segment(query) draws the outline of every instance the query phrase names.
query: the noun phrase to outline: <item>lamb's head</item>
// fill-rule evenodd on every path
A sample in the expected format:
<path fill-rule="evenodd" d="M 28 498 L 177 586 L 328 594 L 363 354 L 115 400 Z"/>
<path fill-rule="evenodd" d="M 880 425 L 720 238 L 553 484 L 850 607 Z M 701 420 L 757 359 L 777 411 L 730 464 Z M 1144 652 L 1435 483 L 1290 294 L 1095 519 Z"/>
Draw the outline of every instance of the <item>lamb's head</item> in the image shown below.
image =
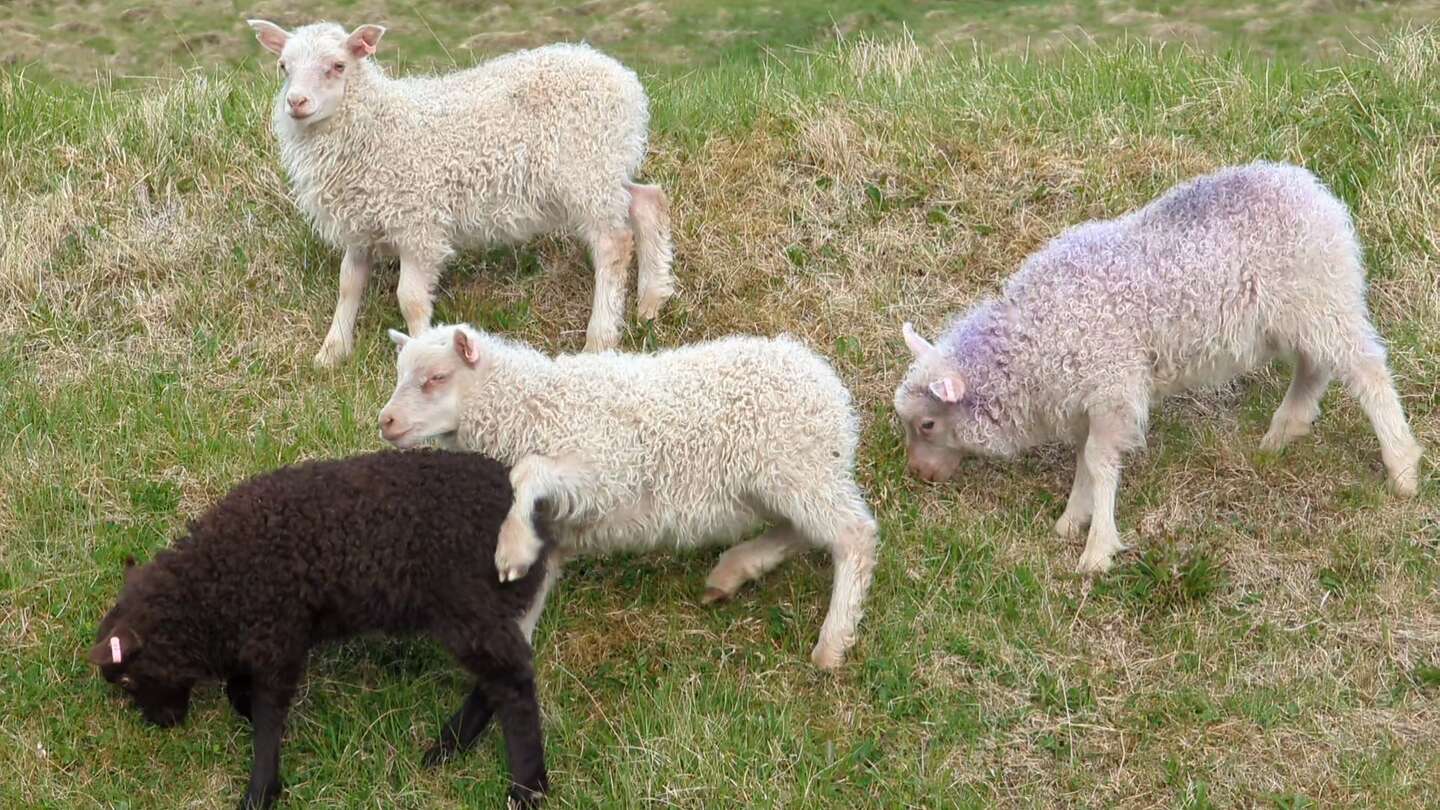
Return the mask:
<path fill-rule="evenodd" d="M 164 649 L 157 650 L 151 640 L 165 631 L 149 627 L 143 606 L 145 579 L 156 572 L 134 567 L 131 559 L 127 562 L 126 587 L 117 604 L 102 620 L 95 645 L 89 651 L 88 660 L 98 667 L 104 680 L 116 685 L 125 693 L 147 721 L 162 728 L 182 723 L 186 716 L 194 678 L 169 664 Z"/>
<path fill-rule="evenodd" d="M 363 25 L 348 34 L 341 26 L 331 23 L 319 23 L 303 26 L 290 33 L 274 23 L 262 20 L 248 20 L 262 46 L 279 57 L 278 66 L 286 77 L 280 94 L 289 117 L 300 127 L 309 127 L 333 115 L 344 101 L 347 78 L 355 73 L 360 63 L 374 53 L 385 29 L 376 25 Z"/>
<path fill-rule="evenodd" d="M 972 396 L 968 397 L 966 383 L 954 362 L 916 332 L 910 323 L 904 323 L 902 330 L 906 343 L 914 357 L 905 379 L 896 390 L 894 406 L 904 431 L 910 473 L 929 481 L 943 481 L 953 477 L 964 455 L 993 455 L 1004 443 L 1000 430 L 987 409 Z"/>
<path fill-rule="evenodd" d="M 458 429 L 462 403 L 462 394 L 472 376 L 484 367 L 485 344 L 478 332 L 465 324 L 455 325 L 438 325 L 413 338 L 393 329 L 388 333 L 399 348 L 397 359 L 397 384 L 392 396 L 379 414 L 381 438 L 400 448 L 413 447 L 429 439 L 454 433 Z"/>

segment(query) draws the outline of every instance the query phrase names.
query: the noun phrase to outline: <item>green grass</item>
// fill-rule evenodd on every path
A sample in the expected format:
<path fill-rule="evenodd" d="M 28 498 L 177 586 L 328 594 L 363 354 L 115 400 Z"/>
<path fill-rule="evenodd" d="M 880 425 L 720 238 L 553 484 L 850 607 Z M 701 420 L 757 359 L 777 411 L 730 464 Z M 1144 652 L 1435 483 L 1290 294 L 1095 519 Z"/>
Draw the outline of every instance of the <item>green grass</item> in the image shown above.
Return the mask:
<path fill-rule="evenodd" d="M 173 74 L 176 68 L 269 64 L 242 21 L 249 17 L 271 18 L 288 25 L 329 18 L 351 26 L 370 21 L 390 27 L 382 50 L 408 68 L 430 69 L 468 63 L 475 58 L 553 41 L 583 39 L 662 75 L 683 76 L 698 68 L 724 64 L 756 65 L 767 54 L 823 48 L 838 35 L 896 35 L 906 30 L 926 40 L 961 46 L 974 42 L 1008 54 L 1049 54 L 1094 42 L 1126 37 L 1155 42 L 1185 42 L 1215 49 L 1238 48 L 1286 58 L 1332 59 L 1403 24 L 1422 24 L 1440 19 L 1440 7 L 1429 0 L 1283 0 L 1269 4 L 1238 0 L 1209 0 L 1199 3 L 1170 0 L 816 0 L 728 0 L 722 4 L 703 0 L 515 0 L 482 4 L 440 0 L 385 1 L 318 0 L 304 4 L 215 0 L 144 3 L 14 0 L 0 24 L 0 65 L 28 66 L 30 73 L 93 80 L 98 70 L 129 78 Z"/>
<path fill-rule="evenodd" d="M 1133 550 L 1113 573 L 1090 582 L 1071 574 L 1080 546 L 1051 537 L 1073 469 L 1068 455 L 1049 449 L 1008 464 L 968 461 L 956 483 L 932 487 L 909 479 L 888 400 L 907 360 L 897 324 L 911 318 L 932 331 L 1066 225 L 1136 206 L 1181 178 L 1214 166 L 1261 157 L 1305 162 L 1354 207 L 1372 276 L 1371 301 L 1411 420 L 1423 443 L 1440 447 L 1439 195 L 1440 41 L 1432 31 L 1395 32 L 1375 50 L 1310 62 L 1277 30 L 1234 48 L 1193 49 L 1117 39 L 1040 58 L 982 26 L 980 48 L 956 47 L 925 4 L 885 6 L 918 35 L 830 44 L 807 11 L 674 4 L 658 43 L 676 44 L 722 13 L 763 35 L 703 51 L 693 71 L 632 39 L 618 39 L 651 78 L 655 135 L 647 172 L 675 201 L 679 293 L 653 330 L 631 328 L 630 348 L 674 345 L 732 332 L 794 332 L 831 357 L 856 394 L 866 424 L 859 473 L 882 523 L 881 563 L 853 660 L 835 677 L 814 672 L 807 660 L 829 594 L 829 565 L 817 556 L 796 560 L 719 608 L 696 603 L 715 552 L 595 559 L 569 569 L 540 627 L 538 661 L 555 807 L 977 807 L 1422 807 L 1440 804 L 1440 492 L 1429 478 L 1408 503 L 1384 493 L 1376 443 L 1362 414 L 1336 389 L 1312 435 L 1275 457 L 1255 449 L 1286 382 L 1284 368 L 1161 407 L 1121 486 L 1119 522 Z M 376 449 L 375 415 L 393 384 L 394 268 L 379 269 L 361 313 L 356 357 L 331 373 L 309 368 L 333 304 L 338 255 L 316 240 L 291 206 L 264 121 L 274 83 L 237 26 L 211 45 L 234 62 L 155 82 L 82 85 L 11 69 L 0 75 L 0 406 L 10 426 L 0 460 L 0 806 L 225 806 L 243 791 L 249 736 L 214 688 L 201 690 L 183 728 L 152 730 L 111 697 L 82 656 L 131 556 L 149 557 L 212 499 L 246 476 L 293 460 Z M 429 642 L 362 640 L 317 652 L 284 747 L 289 806 L 493 807 L 505 783 L 498 735 L 438 772 L 421 771 L 418 757 L 463 694 L 462 674 Z M 590 296 L 584 255 L 559 238 L 461 256 L 444 278 L 437 318 L 470 320 L 558 351 L 579 348 Z M 1314 40 L 1376 26 L 1428 5 L 1322 4 L 1294 28 Z M 1102 4 L 974 4 L 983 21 L 1119 12 Z M 155 72 L 184 58 L 109 34 L 128 63 Z M 424 62 L 422 40 L 397 30 L 398 57 Z M 179 31 L 214 30 L 215 22 L 175 8 Z M 1181 15 L 1245 24 L 1210 2 Z M 416 2 L 448 44 L 440 4 Z M 47 15 L 39 3 L 21 5 L 12 25 Z M 496 15 L 541 13 L 520 3 Z"/>

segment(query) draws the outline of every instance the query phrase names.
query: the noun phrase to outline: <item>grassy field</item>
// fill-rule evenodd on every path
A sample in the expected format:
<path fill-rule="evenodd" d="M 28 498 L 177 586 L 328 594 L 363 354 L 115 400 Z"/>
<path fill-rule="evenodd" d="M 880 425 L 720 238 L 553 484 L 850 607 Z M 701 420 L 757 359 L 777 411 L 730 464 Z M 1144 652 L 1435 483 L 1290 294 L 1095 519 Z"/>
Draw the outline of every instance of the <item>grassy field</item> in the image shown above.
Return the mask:
<path fill-rule="evenodd" d="M 1069 47 L 1125 37 L 1158 42 L 1183 42 L 1215 49 L 1235 47 L 1268 55 L 1330 60 L 1403 24 L 1422 24 L 1440 19 L 1440 0 L 1204 0 L 1065 0 L 724 0 L 509 0 L 481 3 L 452 0 L 318 0 L 301 4 L 285 0 L 193 0 L 138 4 L 113 0 L 9 0 L 0 27 L 0 65 L 32 65 L 31 72 L 93 81 L 99 71 L 124 77 L 171 75 L 180 67 L 246 66 L 259 52 L 243 23 L 245 17 L 261 17 L 292 25 L 322 17 L 353 25 L 369 21 L 392 27 L 385 44 L 391 63 L 423 68 L 442 68 L 512 49 L 561 40 L 585 39 L 627 60 L 671 76 L 718 64 L 753 63 L 762 55 L 825 47 L 838 34 L 895 35 L 908 30 L 925 41 L 954 47 L 978 42 L 997 54 L 1049 54 Z"/>
<path fill-rule="evenodd" d="M 796 332 L 831 357 L 858 397 L 866 423 L 859 473 L 882 523 L 881 564 L 853 660 L 835 677 L 807 662 L 829 590 L 829 564 L 817 555 L 794 561 L 723 607 L 697 603 L 714 551 L 582 561 L 568 570 L 540 627 L 537 652 L 555 807 L 1440 807 L 1440 491 L 1426 467 L 1418 499 L 1387 496 L 1375 438 L 1356 406 L 1334 389 L 1313 435 L 1274 458 L 1255 449 L 1288 378 L 1281 367 L 1219 391 L 1167 401 L 1121 483 L 1119 521 L 1132 550 L 1113 573 L 1090 581 L 1071 574 L 1081 546 L 1052 537 L 1074 462 L 1056 449 L 1010 464 L 969 462 L 956 483 L 933 487 L 910 479 L 888 401 L 908 359 L 897 325 L 911 318 L 931 333 L 1066 225 L 1134 207 L 1185 176 L 1256 157 L 1304 162 L 1353 206 L 1368 253 L 1372 306 L 1419 440 L 1440 448 L 1440 33 L 1406 27 L 1435 4 L 1293 3 L 1289 19 L 1261 4 L 965 3 L 829 4 L 853 28 L 882 32 L 837 43 L 813 5 L 592 2 L 589 14 L 533 4 L 319 4 L 388 18 L 405 59 L 468 62 L 464 30 L 527 32 L 474 45 L 476 52 L 606 29 L 649 78 L 656 126 L 646 177 L 667 187 L 675 206 L 679 293 L 651 332 L 633 327 L 625 343 L 636 350 L 736 332 Z M 290 204 L 265 121 L 275 78 L 235 19 L 253 10 L 218 1 L 137 14 L 118 2 L 72 4 L 80 16 L 21 0 L 0 54 L 12 60 L 33 32 L 46 66 L 0 73 L 0 410 L 10 428 L 0 454 L 0 805 L 7 807 L 213 807 L 237 801 L 249 766 L 249 732 L 213 687 L 199 691 L 185 727 L 157 731 L 115 700 L 83 659 L 98 620 L 119 589 L 124 556 L 148 557 L 212 499 L 247 475 L 288 462 L 378 448 L 374 417 L 393 385 L 394 267 L 380 269 L 361 313 L 356 356 L 334 372 L 309 368 L 332 309 L 339 255 L 316 240 Z M 494 807 L 505 785 L 498 734 L 439 772 L 420 770 L 420 755 L 466 687 L 460 672 L 430 643 L 365 640 L 318 652 L 286 738 L 288 807 Z M 558 350 L 578 350 L 590 302 L 586 259 L 571 240 L 549 239 L 460 258 L 445 276 L 437 318 L 469 321 Z M 1213 30 L 1196 47 L 1117 35 L 1124 9 Z M 1041 55 L 1022 41 L 1047 37 L 1092 22 L 1100 41 Z M 158 74 L 193 61 L 203 68 L 152 81 L 78 81 L 100 68 Z M 705 31 L 744 31 L 711 47 Z"/>

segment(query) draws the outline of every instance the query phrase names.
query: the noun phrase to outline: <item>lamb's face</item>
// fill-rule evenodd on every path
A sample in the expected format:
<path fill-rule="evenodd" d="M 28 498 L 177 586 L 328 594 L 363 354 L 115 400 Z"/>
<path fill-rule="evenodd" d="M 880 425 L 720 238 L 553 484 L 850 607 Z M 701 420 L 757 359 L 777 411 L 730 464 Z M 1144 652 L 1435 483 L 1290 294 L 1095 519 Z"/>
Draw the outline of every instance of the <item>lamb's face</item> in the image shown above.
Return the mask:
<path fill-rule="evenodd" d="M 374 53 L 384 29 L 379 26 L 365 25 L 348 34 L 338 25 L 323 23 L 304 26 L 291 33 L 267 21 L 251 20 L 250 25 L 257 31 L 257 38 L 264 47 L 279 57 L 278 66 L 286 78 L 280 93 L 284 111 L 296 127 L 309 127 L 333 115 L 343 103 L 347 79 L 359 62 Z"/>
<path fill-rule="evenodd" d="M 967 450 L 959 440 L 956 421 L 962 405 L 941 402 L 929 392 L 927 382 L 908 379 L 897 388 L 894 407 L 904 432 L 909 473 L 928 481 L 945 481 L 953 476 Z"/>
<path fill-rule="evenodd" d="M 455 433 L 459 425 L 464 379 L 474 371 L 479 361 L 479 343 L 467 327 L 441 325 L 428 330 L 418 338 L 411 338 L 395 330 L 390 331 L 391 338 L 400 347 L 397 359 L 397 384 L 392 396 L 380 413 L 380 431 L 383 439 L 400 448 L 414 447 L 430 439 Z"/>
<path fill-rule="evenodd" d="M 194 681 L 178 681 L 142 644 L 143 635 L 138 633 L 122 618 L 117 619 L 113 612 L 102 625 L 96 645 L 91 649 L 90 660 L 99 667 L 102 677 L 122 690 L 141 713 L 146 721 L 161 727 L 169 727 L 184 722 Z"/>
<path fill-rule="evenodd" d="M 946 359 L 906 323 L 902 331 L 914 357 L 905 379 L 896 390 L 894 406 L 905 435 L 909 472 L 927 481 L 946 481 L 954 475 L 965 455 L 987 454 L 992 443 L 987 438 L 989 423 L 974 402 L 965 399 L 965 382 Z"/>

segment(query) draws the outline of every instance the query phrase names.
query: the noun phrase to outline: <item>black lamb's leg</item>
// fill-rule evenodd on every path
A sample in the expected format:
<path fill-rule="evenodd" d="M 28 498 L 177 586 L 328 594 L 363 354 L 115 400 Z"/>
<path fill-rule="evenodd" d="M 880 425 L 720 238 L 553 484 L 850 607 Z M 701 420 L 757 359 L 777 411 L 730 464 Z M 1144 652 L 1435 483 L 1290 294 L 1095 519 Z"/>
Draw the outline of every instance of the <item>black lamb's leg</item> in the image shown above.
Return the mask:
<path fill-rule="evenodd" d="M 511 781 L 510 799 L 523 808 L 536 808 L 549 787 L 545 768 L 539 709 L 533 675 L 528 671 L 516 673 L 506 682 L 482 684 L 490 693 L 497 706 L 496 711 L 505 737 Z"/>
<path fill-rule="evenodd" d="M 280 749 L 285 720 L 294 691 L 293 687 L 283 688 L 255 685 L 251 695 L 251 705 L 253 732 L 253 762 L 248 791 L 239 806 L 240 810 L 261 810 L 272 807 L 282 792 L 280 773 Z"/>
<path fill-rule="evenodd" d="M 492 708 L 481 690 L 477 687 L 472 689 L 459 710 L 449 719 L 441 730 L 438 742 L 425 753 L 423 761 L 424 767 L 433 767 L 441 764 L 458 752 L 468 750 L 483 731 L 492 716 Z"/>
<path fill-rule="evenodd" d="M 486 629 L 481 637 L 473 636 L 473 625 L 467 625 L 463 634 L 443 640 L 465 668 L 476 676 L 477 683 L 461 712 L 447 724 L 447 729 L 458 728 L 457 739 L 467 745 L 474 742 L 492 711 L 501 724 L 507 748 L 511 783 L 510 798 L 526 809 L 535 807 L 548 788 L 540 726 L 540 715 L 535 686 L 532 649 L 516 622 L 507 621 Z M 486 714 L 467 714 L 472 704 L 484 705 Z"/>
<path fill-rule="evenodd" d="M 225 686 L 225 692 L 230 703 L 235 712 L 248 721 L 252 719 L 252 710 L 251 706 L 253 686 L 249 675 L 237 674 L 227 679 Z"/>

